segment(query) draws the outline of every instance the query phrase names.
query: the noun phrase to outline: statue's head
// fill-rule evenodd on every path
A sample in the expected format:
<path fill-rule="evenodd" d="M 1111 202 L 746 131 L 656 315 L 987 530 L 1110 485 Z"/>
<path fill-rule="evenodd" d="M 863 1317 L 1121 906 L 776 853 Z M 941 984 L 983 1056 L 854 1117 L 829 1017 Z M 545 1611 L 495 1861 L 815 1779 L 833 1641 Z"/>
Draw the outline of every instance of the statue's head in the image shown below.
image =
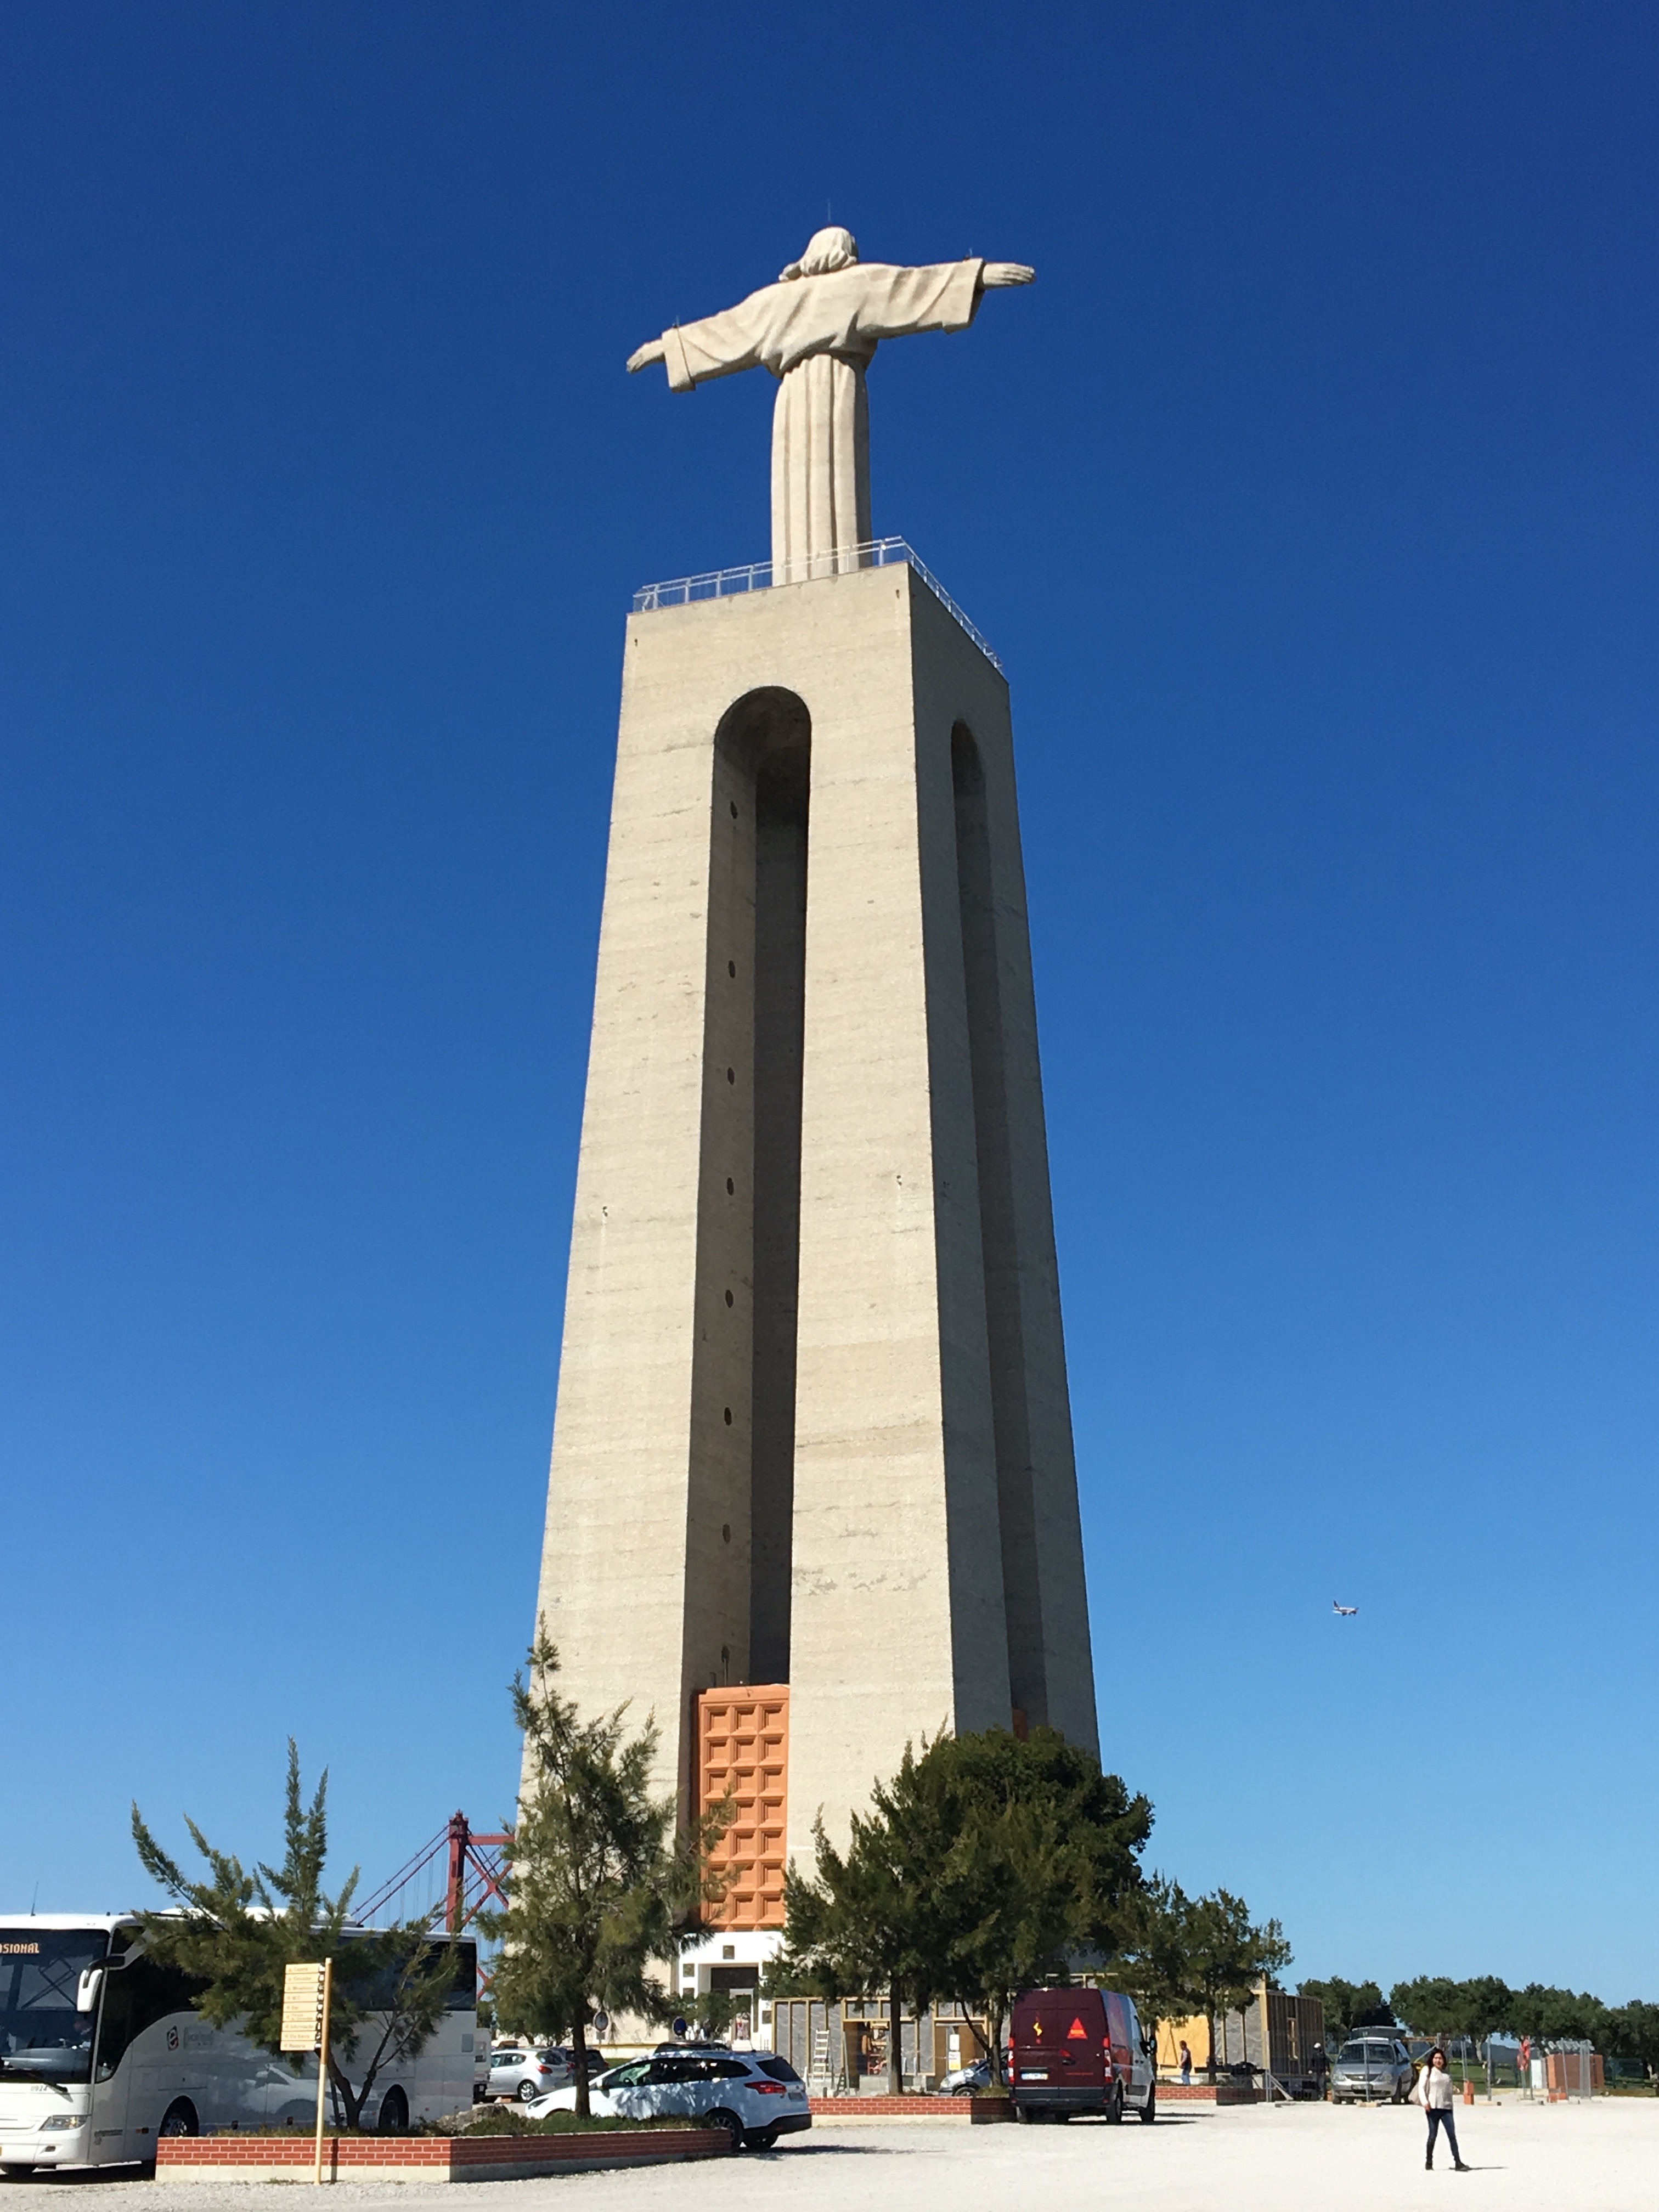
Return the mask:
<path fill-rule="evenodd" d="M 830 227 L 815 233 L 799 259 L 786 267 L 781 273 L 779 282 L 793 281 L 799 277 L 830 273 L 856 263 L 859 258 L 857 243 L 848 230 L 840 227 Z"/>

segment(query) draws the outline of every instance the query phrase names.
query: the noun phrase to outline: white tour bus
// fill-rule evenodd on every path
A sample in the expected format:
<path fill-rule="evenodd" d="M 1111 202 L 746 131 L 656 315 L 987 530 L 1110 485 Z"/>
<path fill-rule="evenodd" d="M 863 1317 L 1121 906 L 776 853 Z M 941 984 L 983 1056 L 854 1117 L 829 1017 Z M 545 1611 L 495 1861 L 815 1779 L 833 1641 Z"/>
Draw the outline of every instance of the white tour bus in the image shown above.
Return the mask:
<path fill-rule="evenodd" d="M 131 1915 L 46 1915 L 0 1917 L 0 2172 L 9 2176 L 57 2167 L 154 2162 L 157 2137 L 315 2123 L 316 2059 L 307 2056 L 297 2076 L 289 2060 L 263 2052 L 235 2028 L 216 2029 L 193 2010 L 190 1978 L 149 1958 Z M 435 2033 L 414 2062 L 390 2060 L 376 2081 L 362 2124 L 391 2134 L 471 2105 L 473 2097 L 477 1965 L 475 1943 L 460 1940 L 456 1983 Z M 360 2031 L 359 2051 L 374 2026 L 371 2016 Z"/>

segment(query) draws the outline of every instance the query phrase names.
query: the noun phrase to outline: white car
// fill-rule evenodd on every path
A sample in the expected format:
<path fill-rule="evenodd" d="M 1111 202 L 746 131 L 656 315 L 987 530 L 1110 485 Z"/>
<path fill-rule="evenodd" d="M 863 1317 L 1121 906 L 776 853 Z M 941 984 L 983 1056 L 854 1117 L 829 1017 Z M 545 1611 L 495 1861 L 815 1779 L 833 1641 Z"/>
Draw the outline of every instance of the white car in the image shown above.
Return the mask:
<path fill-rule="evenodd" d="M 590 2086 L 591 2110 L 595 2116 L 636 2119 L 681 2117 L 726 2130 L 736 2147 L 771 2149 L 782 2134 L 808 2130 L 811 2124 L 806 2087 L 787 2060 L 770 2053 L 740 2054 L 714 2048 L 669 2050 L 614 2068 Z M 537 2098 L 525 2107 L 531 2115 L 575 2109 L 574 2086 Z"/>
<path fill-rule="evenodd" d="M 941 2093 L 955 2095 L 969 2095 L 992 2087 L 990 2061 L 988 2056 L 951 2070 L 945 2075 L 939 2085 Z"/>

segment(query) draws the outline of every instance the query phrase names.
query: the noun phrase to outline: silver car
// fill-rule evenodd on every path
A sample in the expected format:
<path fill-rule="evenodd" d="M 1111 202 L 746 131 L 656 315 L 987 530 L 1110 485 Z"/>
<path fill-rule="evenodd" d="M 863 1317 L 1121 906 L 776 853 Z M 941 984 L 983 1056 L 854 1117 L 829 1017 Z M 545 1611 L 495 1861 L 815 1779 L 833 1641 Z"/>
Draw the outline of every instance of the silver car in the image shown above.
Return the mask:
<path fill-rule="evenodd" d="M 1414 2068 L 1403 2043 L 1396 2037 L 1380 2032 L 1369 2032 L 1351 2037 L 1341 2047 L 1333 2064 L 1331 2078 L 1333 2102 L 1401 2103 L 1408 2100 L 1414 2079 Z"/>
<path fill-rule="evenodd" d="M 939 2086 L 941 2093 L 954 2095 L 969 2095 L 992 2087 L 990 2061 L 988 2056 L 946 2072 Z"/>
<path fill-rule="evenodd" d="M 533 2051 L 508 2048 L 491 2053 L 487 2097 L 495 2100 L 515 2099 L 526 2102 L 569 2084 L 574 2078 L 569 2053 L 556 2047 L 542 2047 Z"/>

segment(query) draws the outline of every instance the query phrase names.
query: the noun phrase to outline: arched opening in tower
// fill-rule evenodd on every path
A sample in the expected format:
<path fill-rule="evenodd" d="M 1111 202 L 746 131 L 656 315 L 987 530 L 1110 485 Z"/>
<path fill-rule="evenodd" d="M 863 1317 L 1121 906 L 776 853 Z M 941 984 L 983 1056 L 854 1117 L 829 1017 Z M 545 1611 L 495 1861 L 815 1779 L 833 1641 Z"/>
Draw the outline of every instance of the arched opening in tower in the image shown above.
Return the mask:
<path fill-rule="evenodd" d="M 799 1243 L 802 1087 L 811 726 L 805 703 L 793 693 L 771 687 L 744 695 L 721 719 L 714 749 L 696 1374 L 694 1377 L 694 1453 L 708 1461 L 694 1475 L 691 1510 L 703 1528 L 720 1528 L 719 1543 L 691 1542 L 687 1558 L 712 1560 L 715 1604 L 688 1601 L 689 1675 L 696 1682 L 783 1683 L 788 1681 Z"/>
<path fill-rule="evenodd" d="M 1048 1705 L 1037 1549 L 1021 1261 L 987 779 L 977 744 L 966 723 L 957 723 L 951 738 L 957 882 L 974 1114 L 981 1232 L 1011 1695 L 1014 1711 L 1034 1724 L 1047 1719 Z"/>

